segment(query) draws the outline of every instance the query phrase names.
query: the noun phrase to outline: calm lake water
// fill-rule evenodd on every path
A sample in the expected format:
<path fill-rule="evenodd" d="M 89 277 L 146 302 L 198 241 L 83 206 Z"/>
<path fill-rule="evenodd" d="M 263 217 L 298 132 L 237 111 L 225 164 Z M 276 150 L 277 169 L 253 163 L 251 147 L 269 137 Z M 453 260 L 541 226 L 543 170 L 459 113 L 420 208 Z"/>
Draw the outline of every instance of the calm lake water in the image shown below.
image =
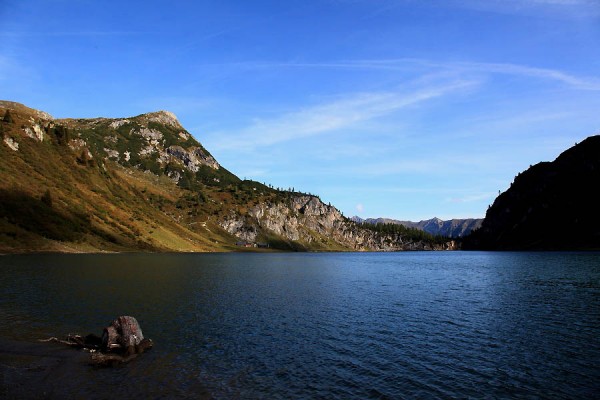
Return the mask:
<path fill-rule="evenodd" d="M 141 394 L 146 398 L 374 398 L 593 398 L 600 393 L 600 253 L 411 252 L 407 253 L 277 254 L 200 254 L 38 255 L 0 256 L 0 337 L 33 340 L 73 332 L 97 334 L 118 315 L 134 315 L 146 336 L 155 340 L 155 348 L 126 366 L 101 370 L 85 365 L 59 373 L 47 389 L 50 396 L 70 395 L 87 398 Z"/>

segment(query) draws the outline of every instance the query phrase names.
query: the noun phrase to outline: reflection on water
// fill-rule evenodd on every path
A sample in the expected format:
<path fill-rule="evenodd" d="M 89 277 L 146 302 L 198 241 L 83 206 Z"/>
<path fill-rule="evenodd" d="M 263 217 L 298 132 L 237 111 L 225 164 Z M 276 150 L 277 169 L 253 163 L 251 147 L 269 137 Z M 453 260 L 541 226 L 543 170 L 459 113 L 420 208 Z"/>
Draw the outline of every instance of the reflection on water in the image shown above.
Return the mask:
<path fill-rule="evenodd" d="M 591 253 L 454 253 L 334 254 L 202 254 L 38 255 L 0 257 L 0 336 L 33 339 L 75 332 L 98 332 L 117 315 L 136 315 L 146 336 L 153 338 L 157 347 L 126 367 L 115 370 L 96 370 L 81 366 L 81 378 L 53 389 L 57 398 L 65 389 L 85 397 L 98 396 L 97 385 L 110 379 L 112 395 L 127 395 L 142 392 L 151 397 L 283 398 L 514 397 L 540 396 L 573 398 L 592 397 L 600 388 L 600 254 Z"/>

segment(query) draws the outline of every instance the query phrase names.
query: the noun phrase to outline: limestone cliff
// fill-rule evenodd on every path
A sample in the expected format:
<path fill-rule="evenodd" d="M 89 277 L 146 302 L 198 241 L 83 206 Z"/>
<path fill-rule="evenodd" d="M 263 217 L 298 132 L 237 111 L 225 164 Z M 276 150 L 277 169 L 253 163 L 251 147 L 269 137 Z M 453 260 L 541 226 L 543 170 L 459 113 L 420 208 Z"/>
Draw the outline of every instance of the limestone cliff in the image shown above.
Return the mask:
<path fill-rule="evenodd" d="M 352 221 L 344 217 L 340 211 L 333 206 L 324 204 L 318 197 L 300 194 L 292 194 L 287 200 L 276 203 L 266 203 L 257 205 L 249 210 L 246 215 L 233 213 L 219 224 L 228 232 L 245 241 L 255 242 L 270 234 L 278 235 L 288 240 L 305 244 L 307 248 L 313 247 L 318 248 L 326 245 L 332 241 L 341 246 L 360 251 L 390 251 L 413 250 L 456 250 L 456 243 L 450 240 L 446 243 L 440 245 L 433 244 L 423 241 L 411 241 L 399 235 L 387 235 L 362 228 Z"/>

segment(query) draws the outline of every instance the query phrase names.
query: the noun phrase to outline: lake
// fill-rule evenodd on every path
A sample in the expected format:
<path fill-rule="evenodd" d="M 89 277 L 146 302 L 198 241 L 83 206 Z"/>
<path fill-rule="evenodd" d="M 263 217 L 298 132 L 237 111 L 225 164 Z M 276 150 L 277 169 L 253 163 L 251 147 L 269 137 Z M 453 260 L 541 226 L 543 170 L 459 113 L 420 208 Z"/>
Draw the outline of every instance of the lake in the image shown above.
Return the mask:
<path fill-rule="evenodd" d="M 42 390 L 47 398 L 75 397 L 90 398 L 141 395 L 145 398 L 250 398 L 287 399 L 312 398 L 342 399 L 453 398 L 592 398 L 600 392 L 600 253 L 426 252 L 398 253 L 166 254 L 49 255 L 0 256 L 0 339 L 28 341 L 76 332 L 98 334 L 118 315 L 134 315 L 139 321 L 145 336 L 154 339 L 155 348 L 125 366 L 108 369 L 92 368 L 78 357 L 68 368 L 57 368 L 53 375 L 22 389 L 24 394 Z M 23 370 L 4 370 L 4 390 L 16 390 L 13 381 L 29 379 Z"/>

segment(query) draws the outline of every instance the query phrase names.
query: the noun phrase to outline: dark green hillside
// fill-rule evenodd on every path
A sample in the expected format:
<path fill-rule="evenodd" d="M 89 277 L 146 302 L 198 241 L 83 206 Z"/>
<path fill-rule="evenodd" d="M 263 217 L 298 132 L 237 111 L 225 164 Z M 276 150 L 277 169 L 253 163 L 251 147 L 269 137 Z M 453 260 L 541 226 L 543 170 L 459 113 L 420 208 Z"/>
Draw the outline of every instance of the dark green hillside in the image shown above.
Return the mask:
<path fill-rule="evenodd" d="M 554 162 L 543 162 L 533 166 L 517 176 L 509 189 L 498 196 L 488 211 L 481 227 L 465 239 L 463 246 L 470 249 L 600 249 L 600 141 L 600 136 L 592 136 L 564 152 Z"/>

